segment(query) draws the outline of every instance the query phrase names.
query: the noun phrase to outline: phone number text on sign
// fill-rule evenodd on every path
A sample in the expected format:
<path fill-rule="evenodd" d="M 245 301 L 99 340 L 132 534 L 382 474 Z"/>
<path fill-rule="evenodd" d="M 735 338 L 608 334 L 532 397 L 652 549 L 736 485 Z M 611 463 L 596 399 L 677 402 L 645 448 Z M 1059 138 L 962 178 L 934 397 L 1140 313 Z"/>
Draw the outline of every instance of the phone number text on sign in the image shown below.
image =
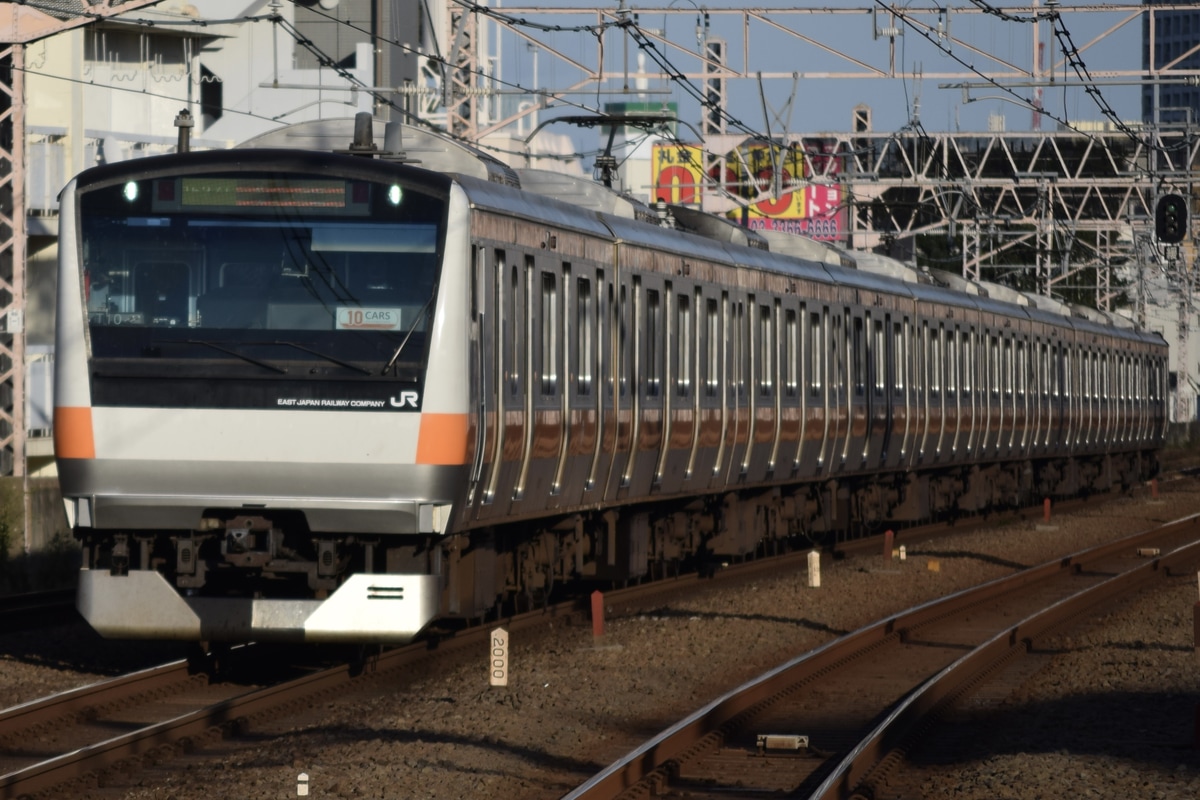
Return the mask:
<path fill-rule="evenodd" d="M 338 330 L 362 330 L 395 331 L 401 329 L 402 309 L 398 308 L 373 308 L 339 307 L 337 311 L 336 326 Z"/>

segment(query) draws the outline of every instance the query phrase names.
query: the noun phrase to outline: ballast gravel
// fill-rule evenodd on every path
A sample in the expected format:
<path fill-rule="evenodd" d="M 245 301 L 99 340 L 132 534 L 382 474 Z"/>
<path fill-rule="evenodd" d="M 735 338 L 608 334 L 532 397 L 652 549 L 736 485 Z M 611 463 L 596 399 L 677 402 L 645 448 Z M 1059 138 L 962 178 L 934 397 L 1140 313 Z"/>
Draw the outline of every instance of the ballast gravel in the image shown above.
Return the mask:
<path fill-rule="evenodd" d="M 882 556 L 822 560 L 821 588 L 809 588 L 804 570 L 733 590 L 716 585 L 705 597 L 672 603 L 646 615 L 609 621 L 602 641 L 593 641 L 590 629 L 553 625 L 513 638 L 508 687 L 489 688 L 485 653 L 384 689 L 338 699 L 249 735 L 254 744 L 231 742 L 148 768 L 82 797 L 171 800 L 292 798 L 381 798 L 547 800 L 559 797 L 645 740 L 716 697 L 784 661 L 900 609 L 1166 521 L 1200 512 L 1200 483 L 1191 478 L 1162 484 L 1157 499 L 1146 492 L 1043 521 L 1011 524 L 907 546 L 907 561 L 884 562 Z M 1192 608 L 1198 596 L 1195 579 L 1178 581 L 1062 639 L 1042 667 L 1009 700 L 959 717 L 948 730 L 969 726 L 970 735 L 930 749 L 912 798 L 1100 797 L 1189 798 L 1200 796 L 1200 765 L 1192 739 L 1200 696 L 1200 668 L 1192 652 Z M 22 694 L 20 672 L 36 665 L 0 654 L 0 701 Z"/>

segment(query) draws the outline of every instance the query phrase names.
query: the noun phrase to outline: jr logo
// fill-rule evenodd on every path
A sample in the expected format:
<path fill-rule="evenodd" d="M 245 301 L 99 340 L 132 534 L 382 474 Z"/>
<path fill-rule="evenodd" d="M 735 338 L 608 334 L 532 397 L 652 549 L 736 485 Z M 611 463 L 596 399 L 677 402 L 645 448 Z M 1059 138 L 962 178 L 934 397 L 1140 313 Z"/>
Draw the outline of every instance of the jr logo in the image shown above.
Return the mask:
<path fill-rule="evenodd" d="M 407 408 L 405 407 L 417 408 L 419 403 L 419 393 L 415 391 L 401 391 L 398 396 L 389 398 L 390 406 L 397 408 Z"/>

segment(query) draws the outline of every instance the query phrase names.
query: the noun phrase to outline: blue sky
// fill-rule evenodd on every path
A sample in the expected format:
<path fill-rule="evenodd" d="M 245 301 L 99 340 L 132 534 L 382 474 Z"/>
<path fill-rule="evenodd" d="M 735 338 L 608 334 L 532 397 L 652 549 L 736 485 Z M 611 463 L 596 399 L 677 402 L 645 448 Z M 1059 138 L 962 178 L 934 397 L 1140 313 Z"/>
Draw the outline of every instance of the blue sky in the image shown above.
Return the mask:
<path fill-rule="evenodd" d="M 762 83 L 770 111 L 764 111 L 758 83 L 748 79 L 728 83 L 729 112 L 752 130 L 777 129 L 782 120 L 792 132 L 847 131 L 854 106 L 863 102 L 871 107 L 876 131 L 898 130 L 910 120 L 919 101 L 919 120 L 928 131 L 986 131 L 989 114 L 1001 114 L 1009 131 L 1031 130 L 1033 113 L 997 89 L 971 89 L 972 102 L 964 102 L 963 90 L 939 88 L 939 84 L 962 82 L 969 69 L 902 21 L 894 22 L 905 34 L 893 38 L 872 36 L 872 28 L 894 24 L 887 14 L 870 15 L 864 2 L 822 3 L 827 12 L 785 13 L 783 3 L 765 7 L 764 20 L 751 21 L 748 56 L 741 17 L 717 12 L 731 7 L 676 0 L 669 5 L 630 8 L 641 28 L 669 40 L 655 45 L 680 72 L 700 71 L 696 31 L 700 4 L 709 10 L 708 36 L 726 39 L 729 61 L 749 70 L 778 75 Z M 936 39 L 980 72 L 1010 82 L 1035 64 L 1033 24 L 981 13 L 970 4 L 938 14 L 932 5 L 905 7 L 912 20 L 949 32 L 949 38 Z M 1063 25 L 1088 71 L 1098 80 L 1112 80 L 1114 72 L 1137 72 L 1141 67 L 1141 20 L 1131 11 L 1084 12 L 1082 4 L 1061 4 Z M 1047 71 L 1054 63 L 1057 88 L 1043 89 L 1043 107 L 1060 118 L 1078 122 L 1103 118 L 1099 108 L 1078 85 L 1074 71 L 1063 63 L 1060 43 L 1048 23 L 1041 23 L 1042 63 Z M 538 83 L 549 90 L 574 84 L 581 74 L 566 59 L 594 65 L 598 41 L 591 34 L 521 30 L 567 58 L 557 58 L 543 48 L 539 56 Z M 528 42 L 506 33 L 502 55 L 504 77 L 524 85 L 534 83 Z M 637 46 L 613 29 L 604 38 L 604 59 L 609 71 L 637 73 Z M 1124 121 L 1140 118 L 1140 95 L 1137 86 L 1100 86 L 1105 100 Z M 641 100 L 676 100 L 684 120 L 699 121 L 699 106 L 677 88 L 661 81 L 650 81 L 649 89 L 673 91 L 644 95 Z M 536 15 L 531 8 L 517 11 L 500 10 L 561 26 L 595 23 L 595 15 Z M 862 79 L 822 77 L 822 73 L 890 72 L 893 64 L 898 77 Z M 571 96 L 587 106 L 639 97 L 593 94 Z M 790 113 L 784 112 L 793 88 L 790 72 L 801 73 Z M 1013 88 L 1020 97 L 1033 97 L 1032 87 Z M 1041 130 L 1053 130 L 1058 123 L 1043 117 Z M 607 89 L 620 89 L 623 79 L 607 83 Z M 647 70 L 657 69 L 652 59 L 646 58 Z M 1028 8 L 1010 14 L 1028 17 Z"/>

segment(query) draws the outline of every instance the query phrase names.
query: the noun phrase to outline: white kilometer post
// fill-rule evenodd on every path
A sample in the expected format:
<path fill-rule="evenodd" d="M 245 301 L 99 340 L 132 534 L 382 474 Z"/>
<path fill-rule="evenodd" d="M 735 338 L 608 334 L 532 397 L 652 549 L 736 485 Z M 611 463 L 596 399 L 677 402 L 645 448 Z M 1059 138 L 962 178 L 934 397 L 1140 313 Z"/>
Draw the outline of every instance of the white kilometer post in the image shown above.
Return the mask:
<path fill-rule="evenodd" d="M 820 552 L 814 549 L 808 555 L 808 586 L 814 588 L 820 588 Z"/>
<path fill-rule="evenodd" d="M 509 636 L 507 630 L 503 628 L 497 628 L 492 631 L 490 636 L 489 663 L 489 686 L 507 686 L 508 680 L 508 656 Z"/>

